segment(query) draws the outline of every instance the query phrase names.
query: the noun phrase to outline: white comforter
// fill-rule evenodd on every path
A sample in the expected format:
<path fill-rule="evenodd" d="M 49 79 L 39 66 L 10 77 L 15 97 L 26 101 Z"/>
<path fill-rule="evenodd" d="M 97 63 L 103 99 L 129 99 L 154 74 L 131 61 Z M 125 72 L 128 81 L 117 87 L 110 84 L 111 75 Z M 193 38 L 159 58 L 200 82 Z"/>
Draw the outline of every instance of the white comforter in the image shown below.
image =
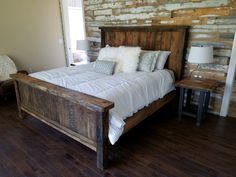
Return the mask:
<path fill-rule="evenodd" d="M 60 86 L 92 95 L 101 98 L 111 101 L 115 103 L 115 107 L 109 111 L 110 116 L 109 129 L 109 139 L 112 145 L 116 142 L 121 135 L 123 131 L 125 123 L 124 121 L 127 117 L 131 116 L 140 109 L 149 104 L 155 100 L 162 97 L 166 94 L 174 89 L 173 79 L 170 73 L 166 70 L 160 70 L 150 73 L 145 72 L 127 73 L 121 73 L 113 75 L 107 75 L 99 73 L 94 72 L 92 64 L 91 64 L 68 68 L 60 68 L 47 71 L 44 71 L 31 74 L 31 76 Z"/>

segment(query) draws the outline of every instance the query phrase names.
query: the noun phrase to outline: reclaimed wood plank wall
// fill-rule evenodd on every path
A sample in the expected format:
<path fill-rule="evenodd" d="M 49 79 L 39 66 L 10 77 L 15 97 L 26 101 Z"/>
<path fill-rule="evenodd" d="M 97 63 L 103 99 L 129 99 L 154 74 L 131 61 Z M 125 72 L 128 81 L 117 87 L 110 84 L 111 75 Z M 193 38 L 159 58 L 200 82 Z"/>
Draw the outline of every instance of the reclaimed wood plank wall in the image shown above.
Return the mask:
<path fill-rule="evenodd" d="M 91 50 L 89 53 L 92 58 L 97 56 L 100 45 L 100 33 L 99 26 L 116 26 L 159 25 L 163 24 L 168 25 L 187 25 L 191 27 L 189 37 L 185 58 L 187 59 L 190 46 L 198 44 L 209 44 L 214 46 L 214 64 L 205 67 L 201 69 L 201 74 L 206 78 L 212 78 L 224 82 L 226 78 L 227 69 L 231 53 L 233 40 L 236 29 L 236 0 L 154 0 L 91 0 L 84 0 L 85 22 L 86 30 L 88 39 L 91 40 Z M 212 95 L 210 106 L 210 111 L 217 114 L 220 112 L 221 103 L 223 94 L 224 84 Z M 230 106 L 229 116 L 236 117 L 236 86 L 235 86 Z M 185 71 L 185 75 L 189 75 L 193 71 L 196 66 L 186 64 Z"/>

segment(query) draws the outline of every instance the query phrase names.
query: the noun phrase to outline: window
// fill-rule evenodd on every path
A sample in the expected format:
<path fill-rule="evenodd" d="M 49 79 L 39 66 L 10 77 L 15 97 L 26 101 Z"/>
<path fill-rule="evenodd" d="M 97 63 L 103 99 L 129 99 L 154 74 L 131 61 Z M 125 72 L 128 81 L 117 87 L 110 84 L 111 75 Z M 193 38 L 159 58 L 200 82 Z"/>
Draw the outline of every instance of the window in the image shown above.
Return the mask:
<path fill-rule="evenodd" d="M 71 63 L 76 62 L 80 60 L 79 53 L 76 48 L 77 39 L 78 40 L 84 40 L 86 36 L 85 32 L 84 17 L 83 9 L 82 0 L 60 0 L 61 9 L 62 17 L 63 29 L 65 45 L 67 64 L 69 67 Z"/>
<path fill-rule="evenodd" d="M 80 0 L 69 0 L 68 3 L 68 9 L 69 25 L 70 33 L 71 45 L 71 49 L 72 53 L 75 53 L 77 51 L 76 48 L 76 42 L 77 40 L 81 40 L 85 39 L 84 19 L 83 16 L 82 1 Z"/>

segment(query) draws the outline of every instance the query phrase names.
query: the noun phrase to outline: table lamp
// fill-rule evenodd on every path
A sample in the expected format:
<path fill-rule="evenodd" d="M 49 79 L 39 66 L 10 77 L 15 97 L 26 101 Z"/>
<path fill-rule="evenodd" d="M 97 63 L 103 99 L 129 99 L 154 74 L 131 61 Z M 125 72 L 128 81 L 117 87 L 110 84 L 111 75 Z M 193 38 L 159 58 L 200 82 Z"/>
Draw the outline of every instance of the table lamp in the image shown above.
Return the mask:
<path fill-rule="evenodd" d="M 200 68 L 200 64 L 205 64 L 214 62 L 213 61 L 213 46 L 191 46 L 190 53 L 189 52 L 188 62 L 191 63 L 198 64 L 197 67 L 198 68 L 194 70 L 190 73 L 190 77 L 191 75 L 194 71 L 199 70 L 201 72 Z M 195 76 L 193 77 L 202 78 L 202 76 L 200 75 L 193 75 Z"/>
<path fill-rule="evenodd" d="M 76 46 L 77 50 L 80 50 L 81 58 L 83 61 L 89 61 L 89 58 L 87 54 L 87 51 L 90 49 L 89 42 L 88 40 L 77 40 L 77 48 Z"/>

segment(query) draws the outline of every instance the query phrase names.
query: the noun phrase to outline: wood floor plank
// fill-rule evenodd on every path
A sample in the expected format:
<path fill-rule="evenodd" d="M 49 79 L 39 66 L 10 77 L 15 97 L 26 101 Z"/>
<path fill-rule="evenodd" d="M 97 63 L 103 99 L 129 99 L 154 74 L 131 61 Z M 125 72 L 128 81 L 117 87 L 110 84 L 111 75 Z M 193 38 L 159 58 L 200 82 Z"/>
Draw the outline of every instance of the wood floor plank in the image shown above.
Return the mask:
<path fill-rule="evenodd" d="M 31 117 L 21 120 L 17 118 L 17 110 L 15 100 L 10 100 L 6 102 L 0 102 L 0 177 L 86 177 L 144 177 L 203 177 L 236 177 L 236 119 L 229 118 L 225 119 L 221 119 L 216 116 L 208 115 L 207 119 L 203 121 L 200 127 L 195 127 L 195 120 L 187 117 L 183 118 L 182 122 L 177 122 L 177 116 L 173 111 L 172 115 L 168 109 L 164 109 L 156 113 L 141 124 L 125 135 L 110 149 L 109 166 L 107 170 L 101 171 L 96 168 L 96 155 L 93 151 Z"/>

